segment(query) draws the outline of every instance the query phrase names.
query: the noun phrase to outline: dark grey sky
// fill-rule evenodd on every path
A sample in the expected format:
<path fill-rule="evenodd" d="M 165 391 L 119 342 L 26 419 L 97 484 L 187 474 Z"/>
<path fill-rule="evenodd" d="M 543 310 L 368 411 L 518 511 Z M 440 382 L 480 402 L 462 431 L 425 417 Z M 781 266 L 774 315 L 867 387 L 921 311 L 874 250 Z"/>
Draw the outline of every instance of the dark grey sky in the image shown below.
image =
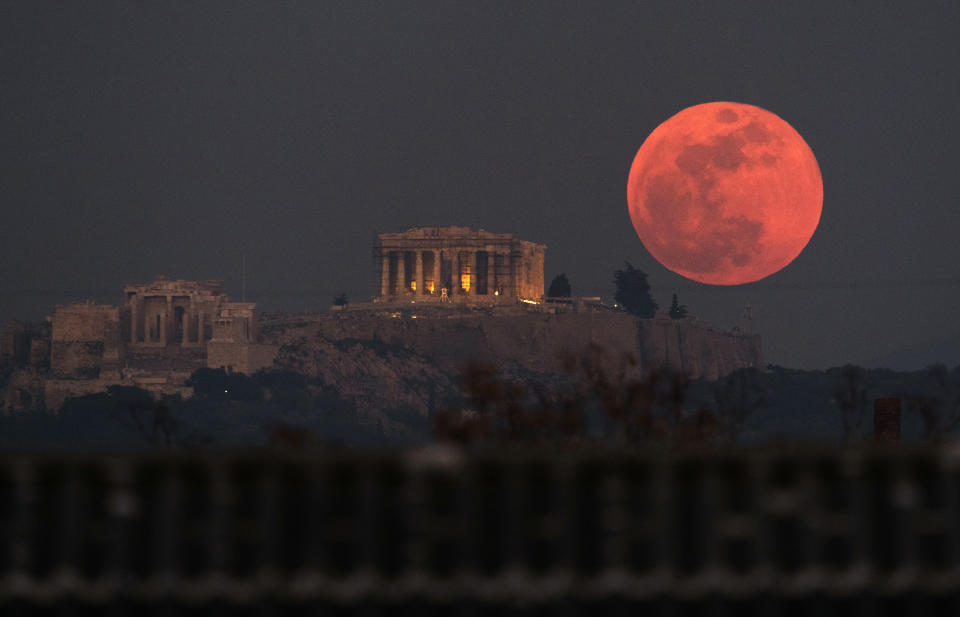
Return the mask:
<path fill-rule="evenodd" d="M 960 3 L 822 3 L 828 10 L 810 10 L 810 3 L 653 3 L 275 2 L 22 2 L 0 3 L 0 317 L 40 318 L 58 302 L 85 297 L 117 302 L 121 286 L 161 273 L 180 278 L 223 278 L 234 296 L 240 293 L 240 255 L 247 252 L 249 294 L 271 308 L 319 309 L 341 290 L 357 301 L 373 294 L 371 246 L 374 233 L 424 225 L 467 224 L 548 244 L 547 277 L 566 271 L 576 294 L 612 296 L 612 272 L 627 259 L 647 272 L 662 307 L 675 290 L 694 313 L 724 328 L 736 324 L 745 304 L 751 303 L 769 362 L 806 368 L 882 362 L 892 354 L 960 336 L 959 85 Z M 626 209 L 626 178 L 634 154 L 651 129 L 682 108 L 710 100 L 734 100 L 761 106 L 781 116 L 806 138 L 822 167 L 825 199 L 821 225 L 803 254 L 789 267 L 764 281 L 736 288 L 716 288 L 687 281 L 658 265 L 637 240 Z M 941 347 L 942 360 L 960 363 L 960 345 Z"/>

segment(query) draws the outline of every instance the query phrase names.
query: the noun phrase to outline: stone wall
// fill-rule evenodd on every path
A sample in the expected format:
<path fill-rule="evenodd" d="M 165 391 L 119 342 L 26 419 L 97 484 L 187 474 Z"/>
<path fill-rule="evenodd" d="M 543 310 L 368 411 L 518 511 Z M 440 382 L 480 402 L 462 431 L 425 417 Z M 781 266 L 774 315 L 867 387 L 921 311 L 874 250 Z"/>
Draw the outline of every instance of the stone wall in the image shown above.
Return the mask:
<path fill-rule="evenodd" d="M 104 353 L 104 345 L 102 341 L 79 342 L 61 342 L 52 342 L 51 349 L 51 373 L 55 378 L 95 379 L 99 377 Z"/>
<path fill-rule="evenodd" d="M 34 339 L 30 341 L 30 348 L 28 361 L 30 365 L 36 368 L 49 368 L 50 352 L 50 341 L 43 339 Z"/>
<path fill-rule="evenodd" d="M 106 335 L 107 321 L 118 321 L 118 308 L 114 306 L 97 304 L 90 302 L 82 302 L 73 304 L 56 306 L 52 319 L 52 341 L 59 342 L 91 341 L 104 340 Z"/>
<path fill-rule="evenodd" d="M 99 379 L 102 370 L 109 374 L 119 370 L 122 351 L 120 337 L 119 312 L 117 307 L 86 302 L 57 306 L 53 315 L 50 352 L 50 369 L 54 378 Z"/>

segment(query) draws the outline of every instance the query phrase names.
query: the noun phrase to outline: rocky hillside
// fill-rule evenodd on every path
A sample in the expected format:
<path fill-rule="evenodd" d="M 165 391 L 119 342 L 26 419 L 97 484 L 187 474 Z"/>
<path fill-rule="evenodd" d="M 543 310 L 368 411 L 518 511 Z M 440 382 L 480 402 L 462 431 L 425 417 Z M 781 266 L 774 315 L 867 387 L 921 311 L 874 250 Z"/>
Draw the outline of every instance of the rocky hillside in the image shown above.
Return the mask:
<path fill-rule="evenodd" d="M 405 350 L 434 363 L 444 373 L 456 375 L 471 361 L 489 362 L 506 369 L 512 367 L 539 374 L 561 373 L 569 357 L 580 357 L 590 347 L 600 347 L 612 360 L 630 356 L 637 358 L 636 371 L 644 375 L 660 368 L 683 372 L 694 378 L 718 379 L 742 367 L 762 367 L 760 336 L 720 331 L 696 319 L 673 320 L 663 315 L 653 319 L 637 319 L 625 313 L 606 310 L 550 312 L 538 306 L 536 310 L 475 308 L 412 307 L 363 309 L 277 319 L 265 325 L 263 333 L 275 343 L 289 344 L 291 340 L 374 341 Z"/>
<path fill-rule="evenodd" d="M 448 407 L 461 397 L 460 380 L 464 368 L 475 362 L 495 365 L 508 379 L 543 384 L 549 390 L 562 384 L 571 364 L 591 354 L 591 360 L 605 363 L 610 369 L 624 372 L 623 379 L 638 379 L 658 368 L 685 373 L 694 378 L 716 379 L 745 366 L 761 367 L 760 338 L 718 331 L 696 320 L 637 319 L 624 313 L 605 310 L 551 312 L 540 307 L 535 310 L 456 307 L 376 307 L 303 316 L 277 316 L 264 322 L 261 329 L 267 342 L 281 346 L 275 366 L 298 372 L 356 402 L 358 413 L 372 421 L 389 421 L 391 414 L 425 416 L 439 408 Z"/>
<path fill-rule="evenodd" d="M 373 339 L 329 338 L 318 331 L 315 326 L 305 325 L 273 330 L 272 340 L 281 347 L 275 360 L 275 367 L 299 373 L 328 390 L 334 391 L 342 398 L 353 401 L 360 419 L 367 423 L 379 423 L 386 432 L 392 430 L 392 424 L 403 424 L 413 418 L 424 418 L 441 406 L 454 404 L 459 394 L 456 377 L 438 367 L 434 361 L 408 349 Z"/>

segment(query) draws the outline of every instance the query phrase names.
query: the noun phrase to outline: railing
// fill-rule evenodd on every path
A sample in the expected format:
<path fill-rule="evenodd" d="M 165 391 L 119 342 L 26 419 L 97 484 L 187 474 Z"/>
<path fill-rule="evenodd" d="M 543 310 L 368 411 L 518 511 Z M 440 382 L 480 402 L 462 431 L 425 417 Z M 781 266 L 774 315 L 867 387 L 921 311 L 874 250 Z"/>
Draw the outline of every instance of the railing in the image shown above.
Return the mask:
<path fill-rule="evenodd" d="M 455 450 L 436 449 L 397 455 L 329 454 L 286 456 L 275 452 L 171 457 L 7 457 L 0 460 L 0 607 L 39 614 L 111 609 L 117 613 L 205 614 L 219 608 L 226 614 L 317 614 L 323 608 L 351 614 L 420 614 L 427 610 L 468 614 L 588 614 L 622 609 L 630 614 L 711 615 L 778 614 L 935 614 L 956 614 L 960 592 L 960 453 L 949 449 L 690 453 L 671 456 L 591 453 L 465 455 Z"/>

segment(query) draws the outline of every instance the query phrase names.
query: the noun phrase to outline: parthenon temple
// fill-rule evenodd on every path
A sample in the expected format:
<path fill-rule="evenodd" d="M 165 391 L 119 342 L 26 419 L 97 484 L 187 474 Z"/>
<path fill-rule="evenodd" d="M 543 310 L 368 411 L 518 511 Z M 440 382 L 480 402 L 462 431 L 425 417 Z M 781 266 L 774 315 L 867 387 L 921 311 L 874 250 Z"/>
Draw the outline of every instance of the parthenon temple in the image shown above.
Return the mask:
<path fill-rule="evenodd" d="M 506 300 L 541 300 L 544 293 L 544 269 L 545 245 L 517 239 L 512 234 L 500 234 L 463 227 L 415 227 L 404 232 L 377 234 L 374 250 L 380 292 L 378 301 L 406 299 L 443 301 L 495 302 Z"/>

